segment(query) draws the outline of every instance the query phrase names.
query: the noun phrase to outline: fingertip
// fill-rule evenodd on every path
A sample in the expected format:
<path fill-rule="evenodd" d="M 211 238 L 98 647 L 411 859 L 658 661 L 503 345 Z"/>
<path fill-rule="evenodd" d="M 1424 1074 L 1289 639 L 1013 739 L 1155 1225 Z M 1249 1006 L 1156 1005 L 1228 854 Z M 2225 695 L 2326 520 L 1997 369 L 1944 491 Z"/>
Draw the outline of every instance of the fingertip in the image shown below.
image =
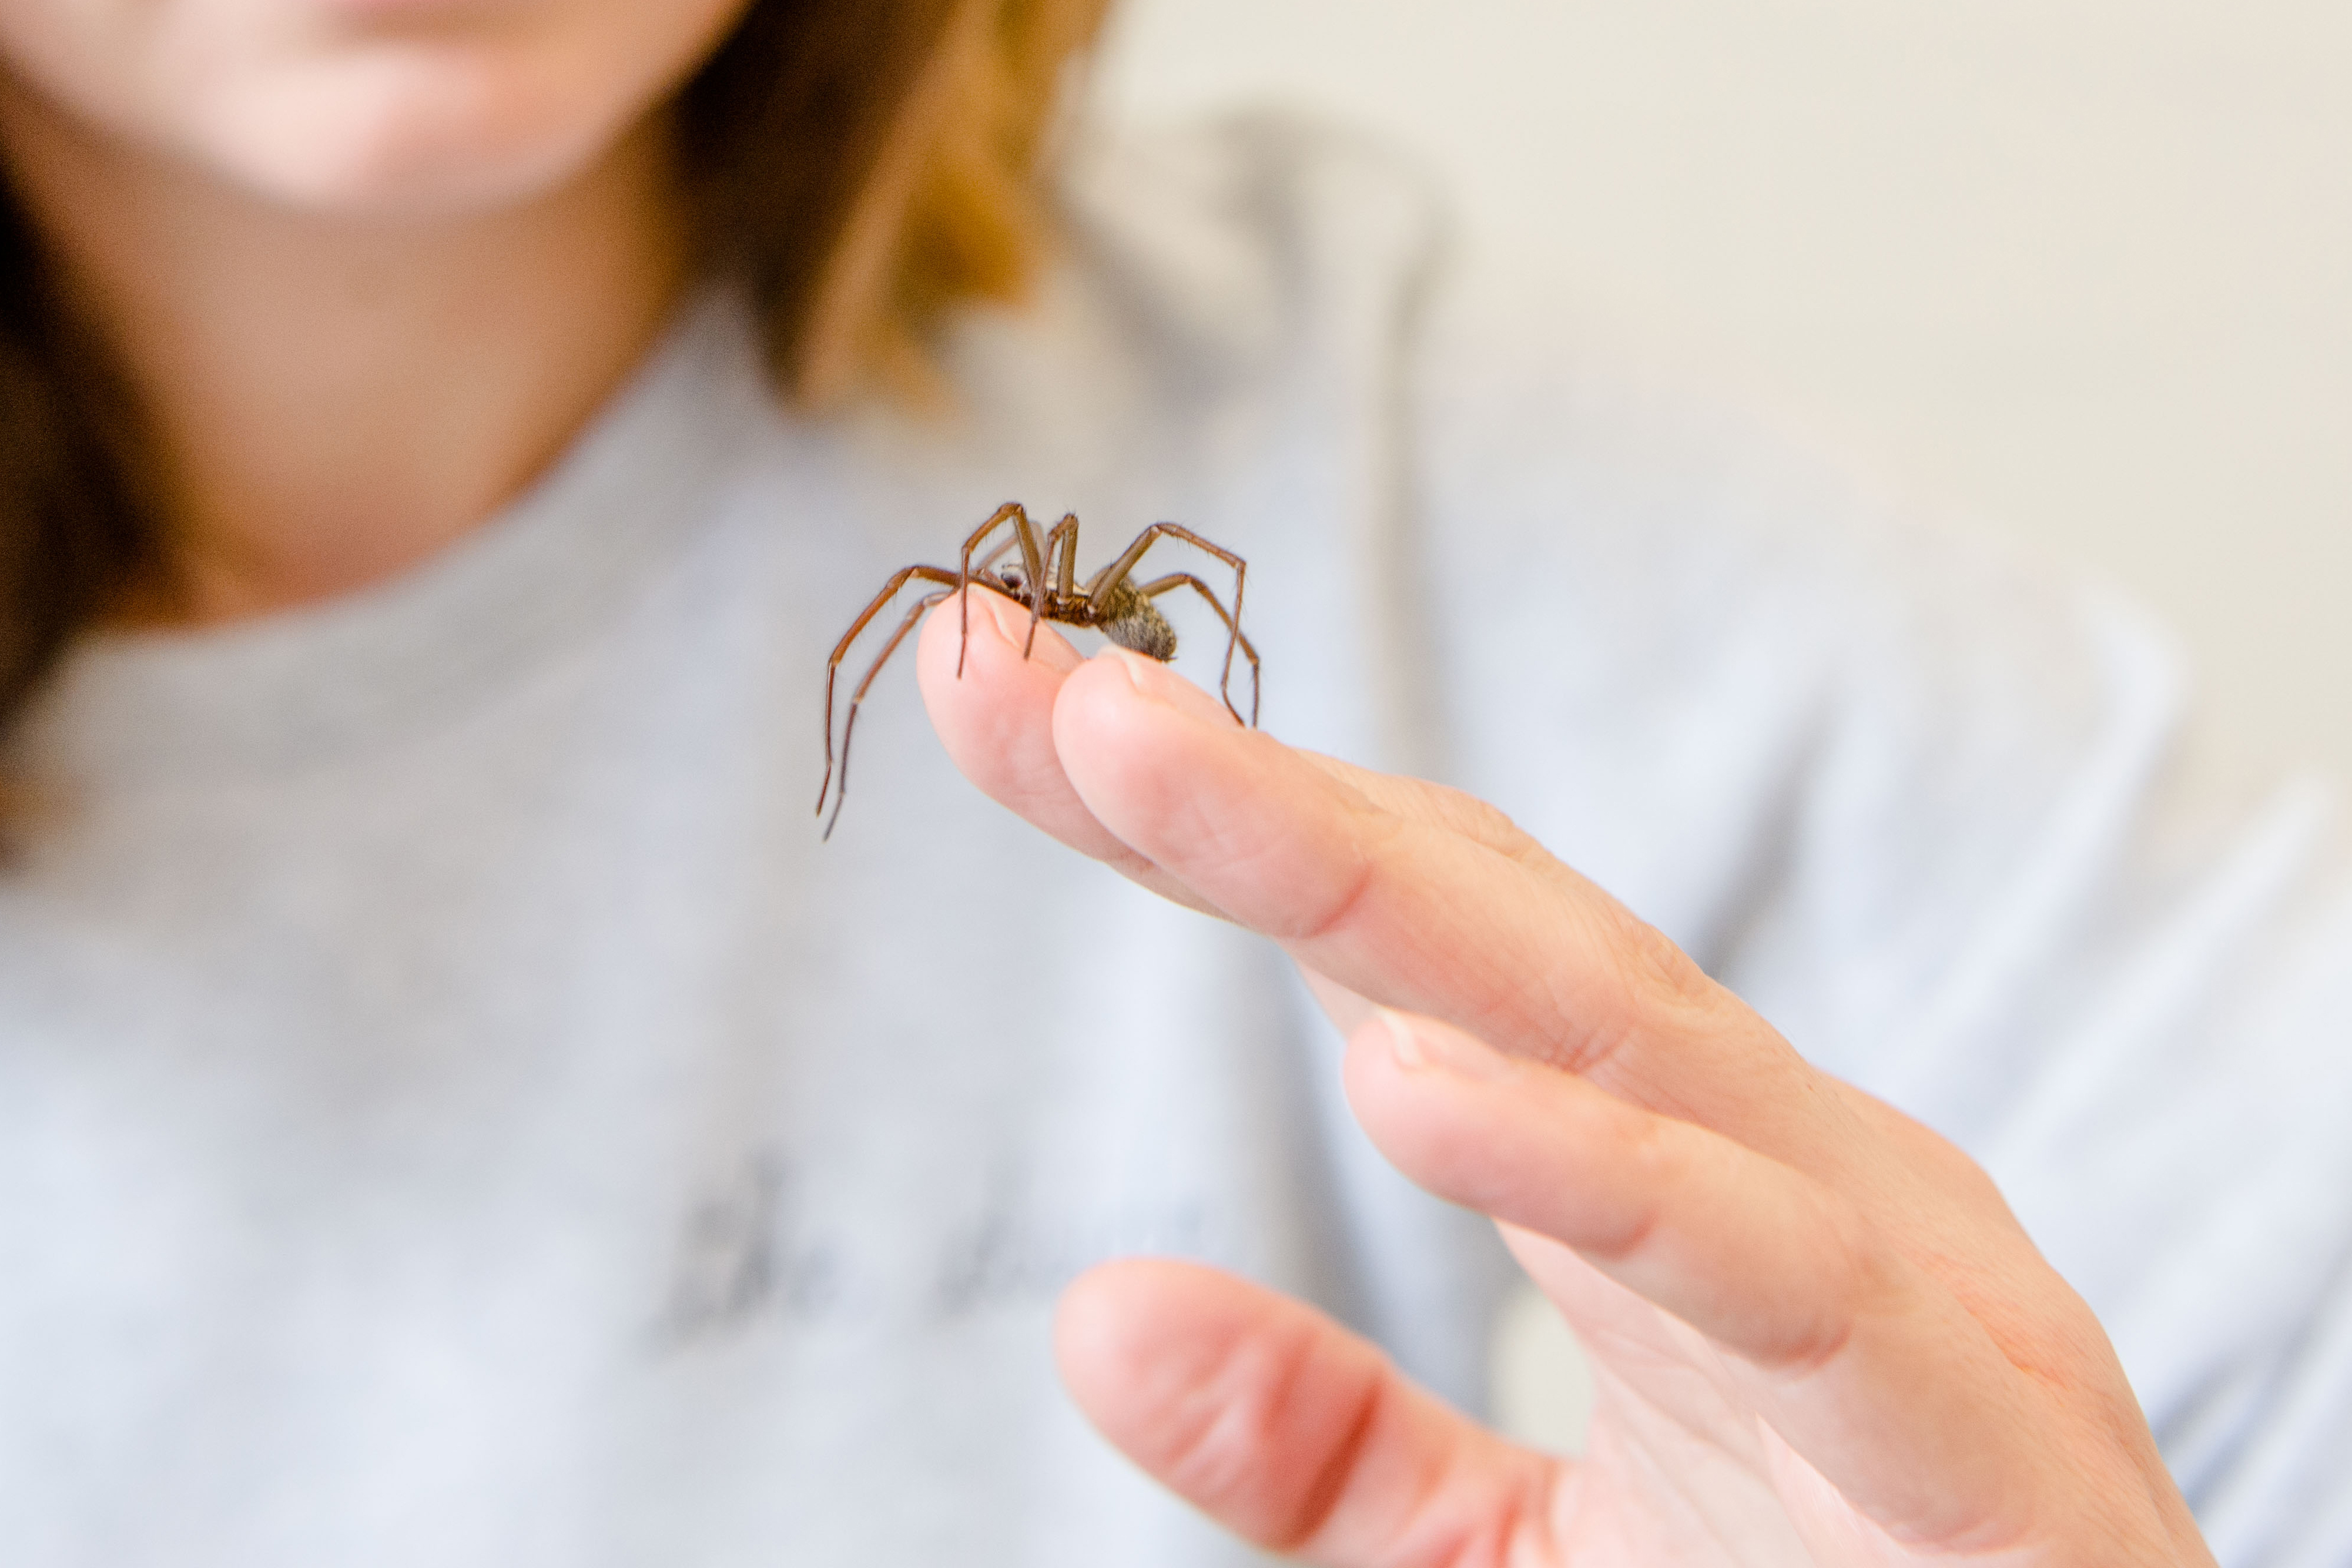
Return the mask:
<path fill-rule="evenodd" d="M 1055 1310 L 1053 1334 L 1055 1355 L 1066 1373 L 1073 1368 L 1091 1368 L 1117 1356 L 1122 1345 L 1127 1300 L 1133 1295 L 1139 1271 L 1150 1268 L 1147 1260 L 1122 1259 L 1097 1266 L 1081 1274 L 1064 1289 Z"/>
<path fill-rule="evenodd" d="M 1105 1436 L 1159 1480 L 1244 1538 L 1281 1552 L 1311 1552 L 1318 1561 L 1457 1561 L 1474 1554 L 1454 1550 L 1542 1481 L 1540 1463 L 1479 1433 L 1459 1415 L 1407 1384 L 1378 1349 L 1309 1307 L 1210 1268 L 1162 1259 L 1108 1264 L 1080 1279 L 1065 1296 L 1056 1326 L 1056 1350 L 1073 1395 Z"/>
<path fill-rule="evenodd" d="M 1156 1258 L 1129 1258 L 1099 1264 L 1066 1286 L 1055 1310 L 1053 1335 L 1055 1361 L 1066 1384 L 1089 1415 L 1102 1424 L 1097 1409 L 1107 1391 L 1130 1386 L 1155 1348 L 1164 1350 L 1185 1338 L 1167 1333 L 1162 1327 L 1171 1315 L 1184 1320 L 1202 1294 L 1197 1276 L 1211 1273 L 1199 1266 Z"/>
<path fill-rule="evenodd" d="M 1075 1403 L 1105 1436 L 1145 1468 L 1158 1472 L 1195 1441 L 1213 1407 L 1225 1400 L 1235 1354 L 1281 1306 L 1253 1288 L 1206 1266 L 1162 1258 L 1132 1258 L 1098 1265 L 1067 1286 L 1056 1309 L 1053 1338 L 1057 1369 Z"/>
<path fill-rule="evenodd" d="M 1447 1038 L 1455 1032 L 1431 1019 L 1380 1007 L 1351 1034 L 1343 1064 L 1342 1083 L 1350 1109 L 1382 1156 L 1415 1184 L 1453 1202 L 1476 1206 L 1484 1184 L 1476 1180 L 1486 1145 L 1501 1131 L 1487 1086 L 1512 1064 L 1474 1041 Z M 1466 1072 L 1457 1063 L 1473 1050 L 1487 1061 Z"/>
<path fill-rule="evenodd" d="M 1249 1540 L 1286 1549 L 1300 1542 L 1325 1517 L 1357 1454 L 1357 1439 L 1391 1373 L 1380 1352 L 1306 1306 L 1204 1266 L 1154 1258 L 1097 1267 L 1066 1290 L 1056 1318 L 1055 1348 L 1065 1383 L 1081 1409 L 1108 1440 L 1163 1483 Z"/>
<path fill-rule="evenodd" d="M 1342 1078 L 1351 1104 L 1369 1130 L 1477 1116 L 1476 1104 L 1496 1090 L 1508 1099 L 1527 1067 L 1441 1020 L 1378 1006 L 1350 1033 Z"/>
<path fill-rule="evenodd" d="M 1061 842 L 1107 864 L 1185 906 L 1215 913 L 1207 901 L 1168 878 L 1094 817 L 1067 777 L 1056 751 L 1054 712 L 1069 671 L 1088 665 L 1056 632 L 1041 626 L 1034 657 L 1024 658 L 1021 640 L 1028 634 L 1027 610 L 983 588 L 971 595 L 971 623 L 968 640 L 952 596 L 937 606 L 923 629 L 918 654 L 918 677 L 929 721 L 953 764 L 980 791 Z"/>
<path fill-rule="evenodd" d="M 1118 771 L 1118 763 L 1142 762 L 1147 772 L 1165 772 L 1164 754 L 1170 747 L 1187 748 L 1202 727 L 1223 735 L 1241 732 L 1216 699 L 1157 661 L 1112 644 L 1069 672 L 1056 697 L 1053 723 L 1057 748 L 1088 772 Z"/>
<path fill-rule="evenodd" d="M 1024 658 L 1018 637 L 1026 634 L 1026 611 L 987 589 L 971 591 L 969 636 L 953 596 L 935 607 L 923 628 L 918 652 L 918 679 L 927 712 L 950 757 L 965 775 L 992 797 L 1016 806 L 1059 784 L 1059 767 L 1052 754 L 1050 715 L 1065 671 L 1082 661 L 1066 641 L 1048 628 L 1040 628 L 1034 658 Z"/>
<path fill-rule="evenodd" d="M 1068 675 L 1056 695 L 1053 717 L 1055 746 L 1075 785 L 1100 817 L 1124 836 L 1127 828 L 1153 837 L 1155 848 L 1195 853 L 1216 836 L 1217 823 L 1200 814 L 1218 804 L 1202 793 L 1212 773 L 1223 773 L 1227 788 L 1213 793 L 1223 801 L 1235 795 L 1263 802 L 1267 761 L 1255 747 L 1277 745 L 1260 732 L 1238 728 L 1214 698 L 1150 659 L 1119 649 L 1107 650 Z"/>
<path fill-rule="evenodd" d="M 1049 622 L 1038 622 L 1031 641 L 1031 611 L 996 592 L 976 584 L 961 597 L 951 592 L 932 609 L 923 626 L 918 658 L 927 700 L 933 698 L 933 681 L 976 680 L 983 688 L 1013 673 L 1061 677 L 1086 662 Z M 938 695 L 950 701 L 963 700 L 965 694 L 943 686 Z M 968 632 L 964 599 L 969 604 Z"/>
<path fill-rule="evenodd" d="M 1056 693 L 1050 721 L 1055 751 L 1082 796 L 1107 783 L 1115 790 L 1121 782 L 1170 774 L 1165 756 L 1171 733 L 1164 709 L 1141 700 L 1118 660 L 1100 657 L 1087 660 L 1063 680 Z"/>
<path fill-rule="evenodd" d="M 1094 661 L 1117 668 L 1124 675 L 1136 696 L 1147 702 L 1223 727 L 1235 727 L 1238 722 L 1223 702 L 1160 661 L 1113 643 L 1097 651 Z"/>
<path fill-rule="evenodd" d="M 935 721 L 941 707 L 963 697 L 950 683 L 958 677 L 960 662 L 967 656 L 969 645 L 961 634 L 958 599 L 952 594 L 930 609 L 919 636 L 916 657 L 919 685 L 927 707 L 932 710 Z M 976 617 L 971 630 L 993 637 L 992 624 Z M 973 608 L 978 609 L 981 596 L 975 594 Z"/>
<path fill-rule="evenodd" d="M 1534 1189 L 1554 1181 L 1574 1181 L 1588 1162 L 1626 1142 L 1642 1114 L 1569 1074 L 1506 1055 L 1451 1024 L 1423 1016 L 1381 1009 L 1351 1035 L 1342 1075 L 1351 1110 L 1382 1156 L 1415 1184 L 1449 1202 L 1503 1218 L 1520 1217 Z"/>

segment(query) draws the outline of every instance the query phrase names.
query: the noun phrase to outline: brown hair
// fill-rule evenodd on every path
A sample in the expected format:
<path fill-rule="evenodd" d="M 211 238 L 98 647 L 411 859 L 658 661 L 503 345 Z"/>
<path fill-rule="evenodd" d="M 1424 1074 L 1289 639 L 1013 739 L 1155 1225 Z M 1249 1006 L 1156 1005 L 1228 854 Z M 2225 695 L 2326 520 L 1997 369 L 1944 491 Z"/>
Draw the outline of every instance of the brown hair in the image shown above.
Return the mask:
<path fill-rule="evenodd" d="M 926 329 L 948 306 L 973 298 L 1017 299 L 1040 259 L 1047 231 L 1036 173 L 1067 63 L 1095 32 L 1108 0 L 756 0 L 733 34 L 686 87 L 678 102 L 682 154 L 706 268 L 739 276 L 755 303 L 780 390 L 803 405 L 832 404 L 875 379 L 904 381 Z M 11 721 L 78 633 L 142 576 L 163 565 L 158 519 L 144 492 L 136 408 L 89 334 L 78 329 L 62 286 L 19 205 L 0 191 L 0 730 Z"/>

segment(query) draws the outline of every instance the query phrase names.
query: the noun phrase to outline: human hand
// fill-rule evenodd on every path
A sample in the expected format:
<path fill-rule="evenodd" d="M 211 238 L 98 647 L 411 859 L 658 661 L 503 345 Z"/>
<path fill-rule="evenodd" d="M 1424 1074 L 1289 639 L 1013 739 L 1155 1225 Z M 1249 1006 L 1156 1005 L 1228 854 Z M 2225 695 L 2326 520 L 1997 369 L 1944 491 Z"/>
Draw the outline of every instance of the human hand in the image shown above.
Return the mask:
<path fill-rule="evenodd" d="M 2097 1321 L 2033 1249 L 1987 1177 L 1957 1149 L 1885 1105 L 1811 1068 L 1763 1021 L 1663 938 L 1485 805 L 1454 791 L 1351 768 L 1236 727 L 1215 700 L 1163 667 L 1118 649 L 1087 661 L 1047 629 L 1024 662 L 1027 612 L 983 591 L 973 600 L 968 666 L 957 679 L 957 616 L 933 615 L 918 656 L 927 707 L 952 758 L 975 784 L 1048 833 L 1168 897 L 1265 933 L 1291 953 L 1349 1038 L 1347 1091 L 1368 1133 L 1400 1169 L 1438 1195 L 1488 1214 L 1592 1357 L 1598 1392 L 1586 1455 L 1567 1462 L 1513 1447 L 1408 1384 L 1373 1348 L 1304 1306 L 1209 1268 L 1162 1260 L 1112 1263 L 1084 1276 L 1064 1298 L 1056 1347 L 1066 1384 L 1096 1425 L 1147 1471 L 1252 1542 L 1342 1568 L 1510 1563 L 2210 1563 Z"/>

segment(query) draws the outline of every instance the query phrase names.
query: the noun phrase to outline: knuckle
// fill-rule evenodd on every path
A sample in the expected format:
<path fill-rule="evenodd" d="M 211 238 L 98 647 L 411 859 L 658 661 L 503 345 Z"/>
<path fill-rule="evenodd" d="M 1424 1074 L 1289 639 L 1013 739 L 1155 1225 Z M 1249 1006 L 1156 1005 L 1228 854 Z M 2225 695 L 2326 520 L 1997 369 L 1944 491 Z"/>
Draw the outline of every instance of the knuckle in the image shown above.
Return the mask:
<path fill-rule="evenodd" d="M 1198 1400 L 1189 1429 L 1160 1473 L 1173 1489 L 1262 1545 L 1292 1551 L 1312 1539 L 1330 1521 L 1370 1441 L 1384 1395 L 1380 1378 L 1367 1374 L 1349 1386 L 1308 1390 L 1318 1370 L 1310 1345 L 1302 1338 L 1264 1353 L 1265 1361 L 1244 1369 L 1238 1386 L 1228 1384 Z M 1269 1457 L 1289 1450 L 1303 1465 L 1269 1464 Z M 1301 1420 L 1305 1412 L 1318 1406 L 1314 1419 Z"/>
<path fill-rule="evenodd" d="M 1346 816 L 1343 848 L 1320 890 L 1305 906 L 1297 920 L 1266 928 L 1268 934 L 1283 942 L 1313 942 L 1335 938 L 1347 931 L 1381 889 L 1383 863 L 1406 826 L 1399 819 L 1372 806 L 1342 801 L 1339 805 Z M 1286 861 L 1294 846 L 1280 845 Z"/>
<path fill-rule="evenodd" d="M 1900 1261 L 1858 1207 L 1837 1195 L 1816 1189 L 1815 1244 L 1806 1263 L 1812 1280 L 1811 1309 L 1779 1318 L 1768 1341 L 1754 1347 L 1750 1359 L 1780 1374 L 1801 1378 L 1828 1365 L 1852 1342 L 1858 1322 L 1895 1311 L 1907 1289 Z"/>
<path fill-rule="evenodd" d="M 1553 858 L 1503 811 L 1482 798 L 1449 785 L 1428 784 L 1423 786 L 1425 806 L 1433 824 L 1517 861 L 1549 864 Z"/>
<path fill-rule="evenodd" d="M 1623 1119 L 1612 1153 L 1626 1174 L 1632 1190 L 1646 1194 L 1646 1200 L 1632 1209 L 1609 1231 L 1579 1248 L 1595 1258 L 1613 1263 L 1627 1261 L 1648 1247 L 1659 1231 L 1665 1205 L 1681 1184 L 1686 1163 L 1683 1139 L 1664 1119 L 1637 1114 Z"/>
<path fill-rule="evenodd" d="M 1561 1069 L 1589 1078 L 1657 1037 L 1688 1035 L 1723 1023 L 1728 994 L 1664 934 L 1605 895 L 1597 895 L 1576 913 L 1582 925 L 1575 945 L 1585 952 L 1575 961 L 1549 974 L 1542 1011 L 1554 1021 L 1547 1059 Z"/>
<path fill-rule="evenodd" d="M 1614 960 L 1617 980 L 1636 1000 L 1677 1010 L 1713 1010 L 1720 1002 L 1720 989 L 1703 969 L 1664 934 L 1612 900 L 1604 904 L 1608 949 Z"/>

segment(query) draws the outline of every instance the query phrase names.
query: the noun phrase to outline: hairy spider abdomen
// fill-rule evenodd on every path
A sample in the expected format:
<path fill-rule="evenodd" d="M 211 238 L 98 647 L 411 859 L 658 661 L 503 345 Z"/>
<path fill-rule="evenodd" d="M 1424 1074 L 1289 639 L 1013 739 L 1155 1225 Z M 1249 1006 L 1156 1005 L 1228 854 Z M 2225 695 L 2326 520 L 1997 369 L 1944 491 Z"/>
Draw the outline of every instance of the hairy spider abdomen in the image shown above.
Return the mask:
<path fill-rule="evenodd" d="M 1156 607 L 1129 583 L 1122 582 L 1112 590 L 1099 626 L 1105 636 L 1118 645 L 1164 663 L 1173 660 L 1178 647 L 1175 630 Z"/>

